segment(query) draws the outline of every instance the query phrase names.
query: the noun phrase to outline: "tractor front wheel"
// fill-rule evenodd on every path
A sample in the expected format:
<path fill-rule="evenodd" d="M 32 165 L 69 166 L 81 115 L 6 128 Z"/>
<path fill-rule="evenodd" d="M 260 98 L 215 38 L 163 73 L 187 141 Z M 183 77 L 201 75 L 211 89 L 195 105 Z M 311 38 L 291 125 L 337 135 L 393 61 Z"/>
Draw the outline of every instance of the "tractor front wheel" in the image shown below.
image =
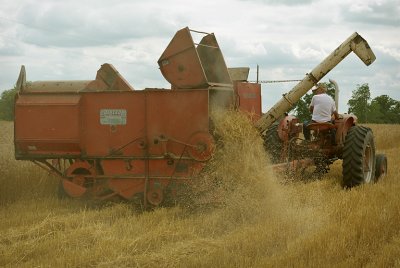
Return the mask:
<path fill-rule="evenodd" d="M 348 188 L 362 184 L 375 182 L 375 147 L 373 134 L 371 128 L 360 126 L 353 126 L 346 136 L 343 151 L 343 186 Z"/>

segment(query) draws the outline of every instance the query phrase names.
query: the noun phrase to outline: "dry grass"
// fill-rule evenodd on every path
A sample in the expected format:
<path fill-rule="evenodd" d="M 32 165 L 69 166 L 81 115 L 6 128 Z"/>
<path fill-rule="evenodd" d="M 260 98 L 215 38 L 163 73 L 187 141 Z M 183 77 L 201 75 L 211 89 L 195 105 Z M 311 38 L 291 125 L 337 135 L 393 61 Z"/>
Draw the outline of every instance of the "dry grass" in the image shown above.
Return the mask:
<path fill-rule="evenodd" d="M 210 163 L 202 182 L 218 181 L 215 192 L 225 205 L 215 208 L 193 210 L 179 207 L 158 209 L 152 212 L 138 213 L 128 204 L 108 204 L 101 207 L 91 207 L 80 201 L 58 200 L 56 196 L 57 180 L 30 163 L 13 160 L 12 135 L 12 124 L 0 122 L 1 151 L 0 160 L 0 266 L 23 267 L 43 266 L 48 267 L 112 267 L 280 267 L 324 267 L 329 266 L 352 267 L 356 266 L 377 267 L 400 266 L 400 180 L 396 177 L 399 173 L 400 125 L 370 125 L 375 133 L 378 150 L 387 154 L 389 161 L 389 176 L 375 185 L 366 185 L 347 191 L 340 187 L 341 168 L 339 161 L 322 180 L 305 183 L 296 182 L 283 185 L 270 170 L 259 139 L 246 120 L 232 112 L 222 117 L 215 116 L 218 134 L 222 136 L 224 143 Z"/>

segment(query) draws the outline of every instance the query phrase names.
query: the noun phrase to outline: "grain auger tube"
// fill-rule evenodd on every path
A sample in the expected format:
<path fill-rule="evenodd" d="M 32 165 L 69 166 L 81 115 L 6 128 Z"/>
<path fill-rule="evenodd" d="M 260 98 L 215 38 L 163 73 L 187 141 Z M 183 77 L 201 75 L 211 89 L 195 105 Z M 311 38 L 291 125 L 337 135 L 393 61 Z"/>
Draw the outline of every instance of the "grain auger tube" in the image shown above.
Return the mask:
<path fill-rule="evenodd" d="M 319 81 L 331 70 L 345 58 L 349 54 L 353 51 L 368 67 L 376 58 L 369 45 L 366 40 L 362 38 L 356 31 L 309 73 L 290 91 L 286 94 L 268 111 L 257 121 L 256 125 L 262 134 L 265 135 L 268 128 L 281 116 L 286 112 Z"/>

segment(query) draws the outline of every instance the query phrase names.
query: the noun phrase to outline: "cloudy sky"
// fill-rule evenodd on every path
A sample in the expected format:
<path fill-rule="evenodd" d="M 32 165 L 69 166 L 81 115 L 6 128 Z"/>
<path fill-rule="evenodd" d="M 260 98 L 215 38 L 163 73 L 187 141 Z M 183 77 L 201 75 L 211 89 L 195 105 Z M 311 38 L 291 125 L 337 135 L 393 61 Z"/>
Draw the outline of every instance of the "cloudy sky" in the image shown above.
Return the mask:
<path fill-rule="evenodd" d="M 202 1 L 172 0 L 123 0 L 117 1 L 95 0 L 36 1 L 32 0 L 0 0 L 0 91 L 14 87 L 21 64 L 26 66 L 28 81 L 47 80 L 93 80 L 100 65 L 105 62 L 113 64 L 135 89 L 150 87 L 169 88 L 158 68 L 157 60 L 177 30 L 188 26 L 192 29 L 215 33 L 228 67 L 250 66 L 250 80 L 256 80 L 256 65 L 260 65 L 260 80 L 273 80 L 301 79 L 356 30 L 367 40 L 377 57 L 375 63 L 367 67 L 352 53 L 321 81 L 327 82 L 329 78 L 336 80 L 340 87 L 340 112 L 347 112 L 347 101 L 358 84 L 368 83 L 373 97 L 385 94 L 400 101 L 400 0 L 224 0 Z M 282 95 L 293 87 L 294 83 L 262 84 L 263 111 L 271 107 Z"/>

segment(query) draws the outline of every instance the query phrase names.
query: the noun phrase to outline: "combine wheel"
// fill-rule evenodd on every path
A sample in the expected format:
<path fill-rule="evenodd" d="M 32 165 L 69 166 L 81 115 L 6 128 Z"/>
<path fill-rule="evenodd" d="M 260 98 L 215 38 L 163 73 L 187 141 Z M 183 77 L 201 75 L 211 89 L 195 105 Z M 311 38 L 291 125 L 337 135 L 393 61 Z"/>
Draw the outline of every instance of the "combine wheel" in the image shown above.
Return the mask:
<path fill-rule="evenodd" d="M 63 199 L 70 198 L 70 197 L 66 192 L 63 185 L 63 181 L 61 180 L 60 179 L 58 186 L 57 195 L 59 199 Z"/>
<path fill-rule="evenodd" d="M 343 150 L 343 187 L 351 187 L 359 185 L 363 183 L 370 183 L 375 182 L 375 147 L 373 134 L 370 128 L 359 126 L 355 126 L 351 128 L 346 137 Z"/>
<path fill-rule="evenodd" d="M 386 176 L 387 172 L 387 159 L 386 155 L 382 154 L 378 154 L 376 155 L 375 166 L 375 181 L 376 181 Z"/>
<path fill-rule="evenodd" d="M 267 130 L 264 139 L 264 147 L 270 156 L 272 163 L 279 163 L 281 159 L 282 146 L 282 142 L 279 137 L 277 129 L 278 129 L 279 124 L 274 124 Z"/>
<path fill-rule="evenodd" d="M 59 198 L 63 198 L 68 197 L 77 198 L 81 197 L 86 193 L 89 188 L 93 188 L 93 185 L 88 181 L 85 178 L 86 175 L 91 175 L 95 174 L 92 166 L 86 161 L 75 161 L 66 171 L 66 176 L 61 180 L 59 185 L 58 194 Z"/>
<path fill-rule="evenodd" d="M 164 198 L 164 194 L 162 189 L 160 188 L 156 188 L 149 190 L 146 195 L 147 199 L 147 200 L 151 205 L 155 206 L 159 206 L 162 202 Z"/>

